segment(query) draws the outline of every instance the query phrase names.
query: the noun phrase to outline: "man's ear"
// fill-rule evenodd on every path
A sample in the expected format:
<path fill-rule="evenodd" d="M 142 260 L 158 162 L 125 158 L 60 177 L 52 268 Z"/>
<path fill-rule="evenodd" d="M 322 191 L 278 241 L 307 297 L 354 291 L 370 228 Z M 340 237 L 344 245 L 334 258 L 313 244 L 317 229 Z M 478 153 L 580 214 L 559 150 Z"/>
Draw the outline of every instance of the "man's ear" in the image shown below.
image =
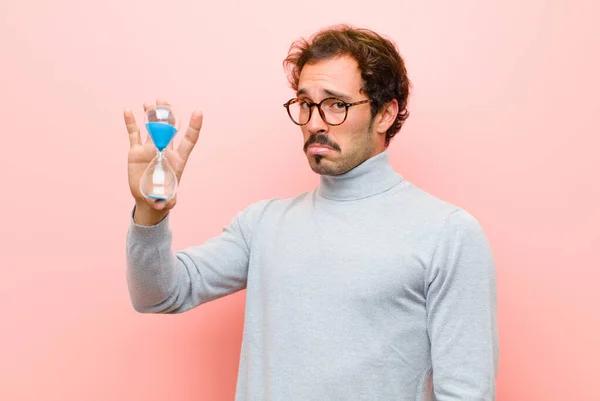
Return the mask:
<path fill-rule="evenodd" d="M 381 111 L 379 112 L 380 116 L 380 119 L 378 123 L 377 130 L 378 133 L 386 133 L 389 128 L 393 125 L 396 120 L 398 113 L 399 109 L 397 99 L 393 99 L 393 100 L 385 104 Z"/>

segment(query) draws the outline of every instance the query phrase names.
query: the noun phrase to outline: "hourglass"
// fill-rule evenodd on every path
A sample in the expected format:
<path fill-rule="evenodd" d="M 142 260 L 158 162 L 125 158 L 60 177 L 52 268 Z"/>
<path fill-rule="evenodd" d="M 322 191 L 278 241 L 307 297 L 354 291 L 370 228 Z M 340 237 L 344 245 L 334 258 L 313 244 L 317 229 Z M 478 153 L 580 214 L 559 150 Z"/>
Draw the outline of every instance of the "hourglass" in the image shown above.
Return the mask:
<path fill-rule="evenodd" d="M 149 199 L 167 201 L 174 197 L 177 190 L 177 177 L 166 156 L 164 151 L 173 139 L 179 128 L 179 120 L 173 113 L 170 106 L 162 105 L 157 105 L 146 110 L 145 123 L 148 132 L 157 150 L 157 154 L 147 168 L 144 173 L 141 180 L 140 187 L 142 194 Z"/>

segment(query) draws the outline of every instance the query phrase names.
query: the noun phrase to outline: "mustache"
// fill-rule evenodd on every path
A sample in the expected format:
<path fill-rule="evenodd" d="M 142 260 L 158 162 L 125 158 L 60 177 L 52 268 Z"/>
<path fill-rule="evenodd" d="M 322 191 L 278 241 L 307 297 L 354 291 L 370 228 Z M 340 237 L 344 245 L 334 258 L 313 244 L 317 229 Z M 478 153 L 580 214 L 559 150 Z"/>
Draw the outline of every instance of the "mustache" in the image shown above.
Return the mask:
<path fill-rule="evenodd" d="M 315 144 L 319 144 L 324 145 L 330 147 L 335 150 L 340 151 L 341 151 L 341 148 L 335 143 L 330 141 L 328 137 L 326 135 L 320 134 L 314 134 L 316 135 L 311 135 L 304 145 L 304 151 L 306 152 L 307 149 L 310 145 Z"/>

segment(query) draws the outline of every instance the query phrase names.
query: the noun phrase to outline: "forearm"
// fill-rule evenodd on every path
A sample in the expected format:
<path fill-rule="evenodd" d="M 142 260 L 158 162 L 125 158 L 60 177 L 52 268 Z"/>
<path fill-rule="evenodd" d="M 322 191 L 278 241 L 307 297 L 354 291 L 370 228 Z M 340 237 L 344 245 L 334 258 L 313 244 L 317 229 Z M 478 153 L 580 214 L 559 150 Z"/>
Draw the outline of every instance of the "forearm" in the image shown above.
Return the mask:
<path fill-rule="evenodd" d="M 180 282 L 180 277 L 184 276 L 178 271 L 183 268 L 171 248 L 172 236 L 168 223 L 167 213 L 154 211 L 154 213 L 143 208 L 136 206 L 131 224 L 127 233 L 126 249 L 127 259 L 127 268 L 126 273 L 130 296 L 133 307 L 139 312 L 152 313 L 165 313 L 172 309 L 177 294 L 184 283 Z"/>

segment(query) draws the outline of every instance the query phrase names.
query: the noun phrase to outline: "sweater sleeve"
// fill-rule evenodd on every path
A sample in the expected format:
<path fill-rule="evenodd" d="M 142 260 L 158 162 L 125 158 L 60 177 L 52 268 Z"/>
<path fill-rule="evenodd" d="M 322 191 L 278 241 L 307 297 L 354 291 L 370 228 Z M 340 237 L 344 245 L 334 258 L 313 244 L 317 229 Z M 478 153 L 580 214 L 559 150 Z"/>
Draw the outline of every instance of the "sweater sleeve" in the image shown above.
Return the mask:
<path fill-rule="evenodd" d="M 483 231 L 478 222 L 464 210 L 459 209 L 448 216 L 438 242 L 426 280 L 427 308 L 427 322 L 431 348 L 434 393 L 437 401 L 495 401 L 495 384 L 498 362 L 498 347 L 495 266 L 491 250 Z"/>
<path fill-rule="evenodd" d="M 169 226 L 169 214 L 155 226 L 143 226 L 135 223 L 132 215 L 126 238 L 126 276 L 130 298 L 134 309 L 142 313 L 183 313 L 201 304 L 241 290 L 245 288 L 249 263 L 252 234 L 264 208 L 265 200 L 254 204 L 237 214 L 218 236 L 209 239 L 203 244 L 176 251 L 172 250 L 172 232 Z"/>

